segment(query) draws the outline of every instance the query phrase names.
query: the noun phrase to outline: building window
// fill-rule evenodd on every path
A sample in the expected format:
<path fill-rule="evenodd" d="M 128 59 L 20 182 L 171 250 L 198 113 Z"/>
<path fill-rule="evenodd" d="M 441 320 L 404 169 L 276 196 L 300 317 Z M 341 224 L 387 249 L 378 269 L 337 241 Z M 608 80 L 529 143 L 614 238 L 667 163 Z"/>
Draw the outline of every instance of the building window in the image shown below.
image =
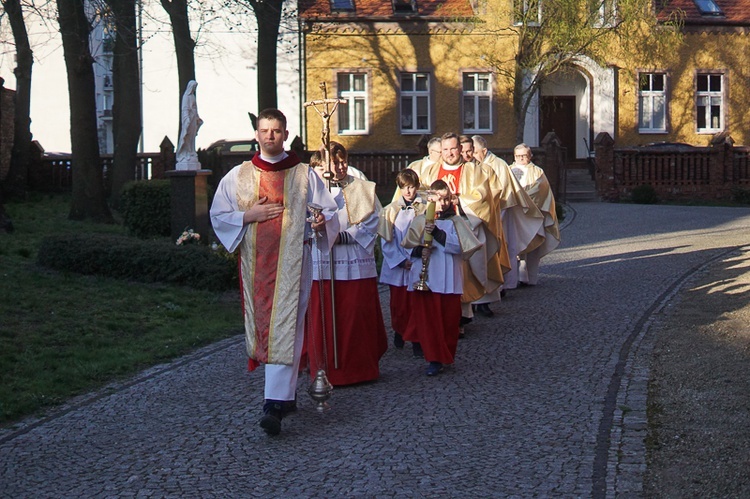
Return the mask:
<path fill-rule="evenodd" d="M 593 0 L 592 5 L 592 25 L 597 28 L 613 27 L 616 23 L 616 0 Z"/>
<path fill-rule="evenodd" d="M 368 114 L 367 95 L 367 84 L 366 74 L 362 73 L 340 73 L 338 76 L 338 97 L 347 101 L 339 104 L 338 111 L 339 134 L 363 134 L 368 132 L 367 119 Z"/>
<path fill-rule="evenodd" d="M 643 133 L 656 132 L 666 132 L 666 106 L 667 102 L 666 93 L 666 75 L 662 73 L 641 73 L 639 76 L 639 117 L 638 122 L 639 132 Z"/>
<path fill-rule="evenodd" d="M 542 10 L 542 0 L 514 0 L 514 24 L 518 26 L 522 25 L 529 26 L 539 26 L 541 22 Z"/>
<path fill-rule="evenodd" d="M 331 11 L 355 11 L 354 4 L 354 0 L 331 0 Z"/>
<path fill-rule="evenodd" d="M 697 132 L 703 132 L 713 133 L 723 130 L 723 74 L 710 74 L 702 73 L 697 75 L 696 84 L 696 110 Z"/>
<path fill-rule="evenodd" d="M 393 0 L 393 10 L 394 14 L 411 14 L 417 12 L 416 6 L 416 2 L 413 0 Z"/>
<path fill-rule="evenodd" d="M 722 16 L 723 12 L 714 0 L 694 0 L 694 2 L 699 11 L 701 15 L 706 16 Z"/>
<path fill-rule="evenodd" d="M 490 132 L 492 129 L 492 94 L 491 73 L 464 73 L 463 78 L 463 129 L 464 133 L 481 132 Z"/>
<path fill-rule="evenodd" d="M 430 79 L 428 73 L 401 73 L 401 101 L 400 120 L 402 133 L 424 133 L 430 131 L 430 87 L 429 83 Z"/>

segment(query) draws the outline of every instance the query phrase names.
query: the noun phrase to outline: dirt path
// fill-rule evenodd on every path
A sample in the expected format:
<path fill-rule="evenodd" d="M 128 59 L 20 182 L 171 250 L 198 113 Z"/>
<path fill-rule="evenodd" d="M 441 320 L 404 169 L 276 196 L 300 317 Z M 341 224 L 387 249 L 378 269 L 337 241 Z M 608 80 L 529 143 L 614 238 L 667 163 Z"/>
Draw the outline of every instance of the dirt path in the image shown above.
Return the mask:
<path fill-rule="evenodd" d="M 694 279 L 664 313 L 664 319 L 655 333 L 648 404 L 649 434 L 647 445 L 648 469 L 644 478 L 644 492 L 647 497 L 750 497 L 750 246 L 713 265 Z"/>

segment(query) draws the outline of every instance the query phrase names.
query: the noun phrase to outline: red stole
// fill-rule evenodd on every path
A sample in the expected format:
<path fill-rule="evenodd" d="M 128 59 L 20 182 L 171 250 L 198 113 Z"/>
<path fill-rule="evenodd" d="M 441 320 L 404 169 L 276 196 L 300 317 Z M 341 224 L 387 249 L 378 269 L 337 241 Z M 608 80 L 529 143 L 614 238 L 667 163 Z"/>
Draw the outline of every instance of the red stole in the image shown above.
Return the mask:
<path fill-rule="evenodd" d="M 255 175 L 255 186 L 237 193 L 243 210 L 249 208 L 255 199 L 267 198 L 267 203 L 277 203 L 287 205 L 283 215 L 254 225 L 246 236 L 252 239 L 250 246 L 243 245 L 242 283 L 250 289 L 243 289 L 243 306 L 248 307 L 245 314 L 248 339 L 249 368 L 253 369 L 260 363 L 284 363 L 291 362 L 297 307 L 282 306 L 279 310 L 279 305 L 297 297 L 299 285 L 297 279 L 291 279 L 298 284 L 290 289 L 290 278 L 296 272 L 298 276 L 300 271 L 295 265 L 285 270 L 288 275 L 279 275 L 280 261 L 284 255 L 289 255 L 289 247 L 301 246 L 301 235 L 304 229 L 304 205 L 300 208 L 289 198 L 286 203 L 284 194 L 292 175 L 306 180 L 306 176 L 297 169 L 292 174 L 289 170 L 299 164 L 299 159 L 293 154 L 278 163 L 268 163 L 256 155 L 251 162 L 257 168 Z M 299 192 L 295 187 L 294 194 L 305 194 L 306 182 Z M 291 343 L 280 338 L 289 334 L 293 335 Z M 252 321 L 248 329 L 247 320 Z"/>

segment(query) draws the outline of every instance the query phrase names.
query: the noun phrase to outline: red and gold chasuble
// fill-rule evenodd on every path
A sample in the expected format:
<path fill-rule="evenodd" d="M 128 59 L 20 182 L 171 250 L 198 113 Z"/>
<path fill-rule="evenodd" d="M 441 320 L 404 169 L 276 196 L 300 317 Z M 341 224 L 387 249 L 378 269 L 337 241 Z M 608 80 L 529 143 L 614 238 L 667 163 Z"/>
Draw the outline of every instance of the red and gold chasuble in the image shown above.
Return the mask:
<path fill-rule="evenodd" d="M 240 265 L 247 352 L 251 359 L 262 363 L 292 365 L 293 361 L 302 267 L 305 224 L 307 213 L 308 166 L 300 163 L 298 158 L 293 154 L 280 162 L 273 164 L 264 162 L 257 153 L 252 161 L 243 163 L 238 176 L 237 199 L 240 210 L 247 211 L 259 198 L 268 197 L 268 203 L 279 203 L 284 205 L 282 216 L 263 222 L 250 224 L 240 246 Z"/>
<path fill-rule="evenodd" d="M 438 172 L 437 179 L 441 179 L 446 182 L 451 192 L 456 195 L 460 195 L 460 183 L 461 175 L 463 168 L 463 164 L 454 170 L 445 170 L 442 162 L 440 168 Z"/>

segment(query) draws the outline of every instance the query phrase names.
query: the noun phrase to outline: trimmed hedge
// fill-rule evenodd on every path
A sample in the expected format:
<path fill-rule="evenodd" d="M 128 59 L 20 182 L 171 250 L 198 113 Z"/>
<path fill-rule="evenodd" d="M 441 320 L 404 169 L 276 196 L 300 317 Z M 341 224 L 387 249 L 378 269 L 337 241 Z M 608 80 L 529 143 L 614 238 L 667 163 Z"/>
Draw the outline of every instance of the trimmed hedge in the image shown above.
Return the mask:
<path fill-rule="evenodd" d="M 237 269 L 235 261 L 203 245 L 193 244 L 180 246 L 161 240 L 148 241 L 107 234 L 66 234 L 45 237 L 38 251 L 37 263 L 45 267 L 57 270 L 147 282 L 159 282 L 215 291 L 220 291 L 237 288 Z"/>
<path fill-rule="evenodd" d="M 659 202 L 658 196 L 654 187 L 648 184 L 644 184 L 636 187 L 631 191 L 631 199 L 633 203 L 640 204 L 655 204 Z"/>
<path fill-rule="evenodd" d="M 124 186 L 121 199 L 121 209 L 123 216 L 123 223 L 128 229 L 131 235 L 141 238 L 171 236 L 171 186 L 169 180 L 149 180 L 130 182 Z"/>

